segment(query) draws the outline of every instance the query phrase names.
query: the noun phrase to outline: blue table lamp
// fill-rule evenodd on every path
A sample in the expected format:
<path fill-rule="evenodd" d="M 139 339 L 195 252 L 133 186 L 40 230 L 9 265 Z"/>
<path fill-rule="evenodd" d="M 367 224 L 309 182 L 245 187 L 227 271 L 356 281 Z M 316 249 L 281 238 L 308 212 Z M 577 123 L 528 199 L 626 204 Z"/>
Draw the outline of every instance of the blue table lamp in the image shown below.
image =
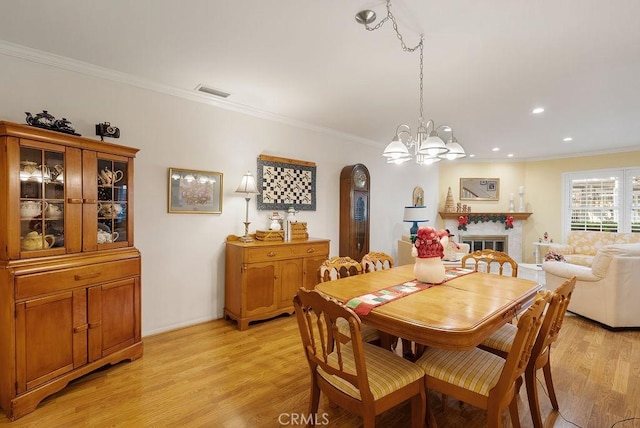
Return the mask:
<path fill-rule="evenodd" d="M 404 209 L 404 213 L 403 222 L 412 222 L 413 224 L 410 230 L 411 238 L 411 242 L 414 242 L 417 235 L 419 222 L 428 222 L 427 215 L 427 206 L 406 206 Z"/>

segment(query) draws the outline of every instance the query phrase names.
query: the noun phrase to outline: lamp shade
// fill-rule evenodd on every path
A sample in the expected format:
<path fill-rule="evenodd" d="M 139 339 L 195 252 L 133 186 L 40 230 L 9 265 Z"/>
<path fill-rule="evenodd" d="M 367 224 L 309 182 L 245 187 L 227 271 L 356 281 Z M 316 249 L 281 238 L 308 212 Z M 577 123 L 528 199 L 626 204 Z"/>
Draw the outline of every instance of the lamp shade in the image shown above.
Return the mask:
<path fill-rule="evenodd" d="M 428 217 L 427 206 L 406 206 L 404 209 L 404 213 L 403 222 L 427 222 L 428 220 L 427 215 Z"/>
<path fill-rule="evenodd" d="M 397 135 L 393 139 L 391 143 L 388 144 L 383 153 L 383 156 L 390 158 L 402 158 L 410 156 L 407 146 L 401 142 Z"/>
<path fill-rule="evenodd" d="M 445 158 L 449 160 L 453 160 L 466 157 L 466 154 L 464 150 L 453 136 L 445 146 L 450 150 L 447 153 L 438 155 Z"/>
<path fill-rule="evenodd" d="M 439 137 L 435 131 L 432 131 L 427 139 L 421 145 L 419 149 L 419 154 L 425 154 L 429 156 L 436 156 L 448 152 L 449 150 L 446 146 L 443 140 Z"/>
<path fill-rule="evenodd" d="M 250 172 L 245 173 L 243 176 L 240 184 L 236 190 L 237 193 L 244 193 L 248 194 L 253 193 L 259 193 L 257 187 L 255 179 Z"/>

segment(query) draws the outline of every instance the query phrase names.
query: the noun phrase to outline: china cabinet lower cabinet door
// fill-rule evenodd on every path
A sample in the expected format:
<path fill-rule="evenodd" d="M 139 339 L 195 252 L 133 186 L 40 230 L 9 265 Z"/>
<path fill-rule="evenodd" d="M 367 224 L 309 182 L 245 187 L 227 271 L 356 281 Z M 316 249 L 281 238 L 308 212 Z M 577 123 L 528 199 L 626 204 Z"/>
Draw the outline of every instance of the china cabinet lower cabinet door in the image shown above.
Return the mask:
<path fill-rule="evenodd" d="M 126 348 L 140 341 L 140 282 L 138 278 L 132 278 L 104 285 L 88 288 L 89 361 L 94 361 Z"/>
<path fill-rule="evenodd" d="M 16 304 L 17 394 L 22 393 L 70 371 L 86 363 L 87 352 L 86 313 L 86 303 L 85 290 L 65 292 Z"/>

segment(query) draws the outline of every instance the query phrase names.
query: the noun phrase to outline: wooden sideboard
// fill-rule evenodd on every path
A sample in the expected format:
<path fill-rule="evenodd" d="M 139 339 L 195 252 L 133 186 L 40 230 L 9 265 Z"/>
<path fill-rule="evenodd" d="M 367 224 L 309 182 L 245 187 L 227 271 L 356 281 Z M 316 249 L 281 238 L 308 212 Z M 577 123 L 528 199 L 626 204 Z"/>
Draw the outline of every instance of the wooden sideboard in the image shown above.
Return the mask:
<path fill-rule="evenodd" d="M 225 286 L 225 299 L 224 316 L 238 321 L 238 328 L 244 331 L 252 321 L 268 319 L 284 313 L 293 314 L 293 297 L 302 285 L 307 289 L 313 289 L 318 281 L 317 272 L 320 265 L 329 255 L 329 240 L 312 238 L 302 241 L 279 242 L 255 241 L 246 243 L 238 240 L 237 236 L 229 236 L 226 241 Z"/>

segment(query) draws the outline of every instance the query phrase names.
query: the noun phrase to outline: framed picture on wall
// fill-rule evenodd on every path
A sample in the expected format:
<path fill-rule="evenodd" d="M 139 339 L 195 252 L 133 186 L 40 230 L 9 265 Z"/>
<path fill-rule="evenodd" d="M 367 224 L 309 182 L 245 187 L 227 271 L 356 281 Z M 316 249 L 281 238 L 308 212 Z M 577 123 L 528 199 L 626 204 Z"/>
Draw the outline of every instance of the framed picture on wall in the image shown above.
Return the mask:
<path fill-rule="evenodd" d="M 316 164 L 312 162 L 277 157 L 266 155 L 260 155 L 257 161 L 257 181 L 259 192 L 257 196 L 257 206 L 259 210 L 286 210 L 291 207 L 297 210 L 316 211 Z"/>
<path fill-rule="evenodd" d="M 500 178 L 460 178 L 460 200 L 465 201 L 499 201 L 499 190 Z"/>
<path fill-rule="evenodd" d="M 219 172 L 214 172 L 174 168 L 169 168 L 168 177 L 168 213 L 216 214 L 221 214 L 222 210 L 222 186 L 223 174 Z"/>

